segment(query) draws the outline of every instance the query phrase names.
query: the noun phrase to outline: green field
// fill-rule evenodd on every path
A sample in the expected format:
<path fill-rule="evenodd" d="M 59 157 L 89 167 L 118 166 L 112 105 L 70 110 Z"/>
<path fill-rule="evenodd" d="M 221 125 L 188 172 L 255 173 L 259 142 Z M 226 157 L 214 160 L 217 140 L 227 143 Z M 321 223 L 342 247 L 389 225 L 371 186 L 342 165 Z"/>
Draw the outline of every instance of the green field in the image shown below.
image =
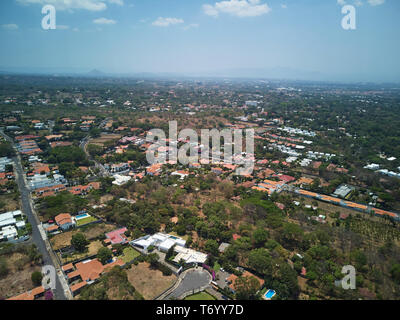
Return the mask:
<path fill-rule="evenodd" d="M 183 300 L 216 300 L 216 298 L 206 292 L 201 292 L 196 294 L 188 296 Z"/>
<path fill-rule="evenodd" d="M 130 262 L 131 261 L 140 255 L 140 253 L 131 247 L 128 247 L 123 250 L 123 254 L 120 258 L 126 263 Z"/>
<path fill-rule="evenodd" d="M 77 220 L 77 227 L 79 227 L 83 225 L 85 225 L 92 222 L 96 221 L 98 220 L 94 217 L 90 216 L 82 219 Z"/>

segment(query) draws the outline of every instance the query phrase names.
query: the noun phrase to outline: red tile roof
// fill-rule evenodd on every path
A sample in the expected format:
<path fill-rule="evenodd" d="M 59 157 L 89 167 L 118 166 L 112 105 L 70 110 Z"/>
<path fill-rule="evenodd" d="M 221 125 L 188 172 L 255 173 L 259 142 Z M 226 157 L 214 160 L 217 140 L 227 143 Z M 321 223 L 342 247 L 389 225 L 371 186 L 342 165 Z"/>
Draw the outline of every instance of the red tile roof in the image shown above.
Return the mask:
<path fill-rule="evenodd" d="M 56 216 L 55 219 L 56 223 L 60 226 L 63 225 L 67 223 L 72 223 L 72 218 L 70 214 L 68 213 L 64 213 Z"/>

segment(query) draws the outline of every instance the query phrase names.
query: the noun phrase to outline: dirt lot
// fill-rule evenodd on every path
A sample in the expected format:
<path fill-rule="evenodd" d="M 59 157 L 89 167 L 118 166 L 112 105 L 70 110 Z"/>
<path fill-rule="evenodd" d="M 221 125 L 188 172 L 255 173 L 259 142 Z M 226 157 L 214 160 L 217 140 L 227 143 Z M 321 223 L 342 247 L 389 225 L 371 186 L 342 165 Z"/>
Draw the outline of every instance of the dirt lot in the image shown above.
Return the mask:
<path fill-rule="evenodd" d="M 88 247 L 88 252 L 80 253 L 73 254 L 71 257 L 64 258 L 64 259 L 59 255 L 63 265 L 77 260 L 97 254 L 98 250 L 103 247 L 101 241 L 94 241 L 90 243 Z"/>
<path fill-rule="evenodd" d="M 94 224 L 87 227 L 78 229 L 71 231 L 58 234 L 51 238 L 50 240 L 54 250 L 57 250 L 66 247 L 70 245 L 73 234 L 80 232 L 82 232 L 88 240 L 95 238 L 104 233 L 114 230 L 116 227 L 112 225 L 102 223 L 100 224 Z"/>
<path fill-rule="evenodd" d="M 104 146 L 104 143 L 108 141 L 119 139 L 123 136 L 116 134 L 102 134 L 99 138 L 93 139 L 90 140 L 88 144 L 93 144 L 101 146 Z"/>
<path fill-rule="evenodd" d="M 0 212 L 4 212 L 13 211 L 19 209 L 19 201 L 15 200 L 13 194 L 2 194 L 4 195 L 0 195 L 0 204 L 3 205 L 4 205 L 0 210 Z"/>
<path fill-rule="evenodd" d="M 101 196 L 100 200 L 100 204 L 104 204 L 113 199 L 114 197 L 113 195 L 107 194 L 108 195 Z"/>
<path fill-rule="evenodd" d="M 24 263 L 27 258 L 24 254 L 18 253 L 14 253 L 6 256 L 7 265 L 9 270 L 8 275 L 5 277 L 0 279 L 0 297 L 8 298 L 22 293 L 26 291 L 34 288 L 34 285 L 32 284 L 31 277 L 32 272 L 41 270 L 40 266 L 31 266 L 30 263 Z M 17 267 L 19 265 L 20 269 L 19 271 Z"/>
<path fill-rule="evenodd" d="M 141 293 L 146 300 L 152 300 L 160 294 L 171 286 L 176 280 L 176 275 L 167 276 L 163 276 L 161 271 L 157 270 L 150 269 L 148 263 L 144 262 L 145 263 L 140 263 L 136 266 L 133 264 L 131 269 L 127 269 L 128 279 L 131 284 Z"/>

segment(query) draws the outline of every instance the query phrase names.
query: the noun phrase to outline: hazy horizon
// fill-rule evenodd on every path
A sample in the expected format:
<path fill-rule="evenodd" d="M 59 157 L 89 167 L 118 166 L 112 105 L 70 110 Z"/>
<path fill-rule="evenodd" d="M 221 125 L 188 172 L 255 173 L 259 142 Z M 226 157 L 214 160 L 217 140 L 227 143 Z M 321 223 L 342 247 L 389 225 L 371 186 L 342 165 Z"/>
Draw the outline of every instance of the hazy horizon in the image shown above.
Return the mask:
<path fill-rule="evenodd" d="M 0 5 L 0 38 L 5 45 L 0 53 L 0 71 L 28 73 L 85 73 L 95 69 L 108 74 L 135 74 L 139 73 L 172 74 L 187 76 L 270 78 L 322 81 L 355 82 L 400 82 L 399 44 L 400 22 L 397 18 L 400 11 L 400 1 L 388 0 L 286 0 L 237 0 L 215 1 L 150 0 L 146 1 L 128 0 L 3 0 Z M 57 10 L 57 30 L 42 30 L 41 22 L 44 16 L 41 12 L 43 4 L 53 4 Z M 341 10 L 343 4 L 351 4 L 356 8 L 357 30 L 344 30 L 341 26 L 342 15 Z"/>

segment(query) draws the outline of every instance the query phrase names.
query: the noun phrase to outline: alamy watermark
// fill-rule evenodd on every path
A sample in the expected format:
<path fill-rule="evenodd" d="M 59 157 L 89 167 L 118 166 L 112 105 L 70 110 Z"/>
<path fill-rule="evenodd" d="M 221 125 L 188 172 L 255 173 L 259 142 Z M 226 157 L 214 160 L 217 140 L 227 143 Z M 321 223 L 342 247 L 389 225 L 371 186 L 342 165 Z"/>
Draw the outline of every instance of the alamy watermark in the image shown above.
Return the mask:
<path fill-rule="evenodd" d="M 160 129 L 153 129 L 148 132 L 146 137 L 146 141 L 153 144 L 146 150 L 146 157 L 149 164 L 158 164 L 175 163 L 179 163 L 185 165 L 197 163 L 208 164 L 221 164 L 221 155 L 225 164 L 237 165 L 235 169 L 235 175 L 243 175 L 252 174 L 254 167 L 254 129 L 245 129 L 245 140 L 243 134 L 243 130 L 239 129 L 224 129 L 220 131 L 216 129 L 200 129 L 200 145 L 198 133 L 195 130 L 186 128 L 182 130 L 178 133 L 176 121 L 169 121 L 169 138 L 167 139 L 164 131 Z M 221 141 L 222 137 L 224 142 L 221 153 Z M 178 150 L 178 143 L 182 144 Z M 242 149 L 245 144 L 245 151 Z M 169 142 L 167 147 L 167 141 Z"/>
<path fill-rule="evenodd" d="M 56 29 L 56 10 L 54 6 L 52 5 L 46 5 L 42 7 L 42 14 L 46 14 L 45 15 L 42 20 L 41 24 L 43 29 L 46 30 L 52 29 L 52 30 Z"/>
<path fill-rule="evenodd" d="M 352 5 L 344 5 L 341 11 L 343 15 L 346 15 L 342 18 L 341 25 L 344 30 L 355 30 L 356 28 L 356 8 Z"/>
<path fill-rule="evenodd" d="M 341 271 L 342 274 L 346 275 L 340 280 L 335 281 L 335 285 L 339 287 L 342 287 L 342 289 L 347 290 L 351 289 L 352 290 L 356 289 L 356 270 L 354 266 L 350 265 L 346 265 L 345 267 L 344 265 Z"/>

